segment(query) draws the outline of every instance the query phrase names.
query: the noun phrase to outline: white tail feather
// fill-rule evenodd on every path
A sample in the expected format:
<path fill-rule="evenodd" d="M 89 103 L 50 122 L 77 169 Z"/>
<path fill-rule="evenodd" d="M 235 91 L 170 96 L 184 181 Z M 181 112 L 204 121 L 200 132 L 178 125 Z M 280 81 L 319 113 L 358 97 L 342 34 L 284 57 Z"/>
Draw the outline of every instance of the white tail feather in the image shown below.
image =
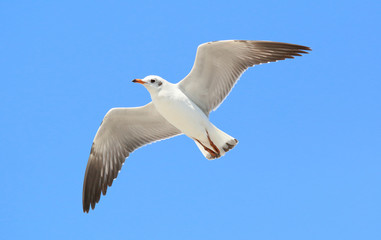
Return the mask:
<path fill-rule="evenodd" d="M 238 141 L 234 138 L 219 129 L 213 125 L 211 128 L 205 131 L 205 137 L 202 139 L 198 139 L 194 141 L 202 153 L 207 159 L 212 160 L 220 157 L 225 155 L 225 153 L 234 148 Z M 209 142 L 211 141 L 212 143 Z"/>

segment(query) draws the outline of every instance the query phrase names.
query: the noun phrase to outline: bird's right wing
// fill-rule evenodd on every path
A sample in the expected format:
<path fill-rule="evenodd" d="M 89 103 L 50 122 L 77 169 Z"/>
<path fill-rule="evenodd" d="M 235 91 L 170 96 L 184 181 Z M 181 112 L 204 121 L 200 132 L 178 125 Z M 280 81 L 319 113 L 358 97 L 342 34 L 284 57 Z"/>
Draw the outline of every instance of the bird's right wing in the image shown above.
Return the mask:
<path fill-rule="evenodd" d="M 266 41 L 227 40 L 225 41 L 218 41 L 205 43 L 199 46 L 196 54 L 196 58 L 193 67 L 191 71 L 183 80 L 178 83 L 180 89 L 208 115 L 210 111 L 214 110 L 219 106 L 229 93 L 243 72 L 248 68 L 255 65 L 282 60 L 296 56 L 300 56 L 307 51 L 312 49 L 308 47 L 294 44 Z"/>
<path fill-rule="evenodd" d="M 152 102 L 144 106 L 135 108 L 114 108 L 109 111 L 104 118 L 102 123 L 97 132 L 93 142 L 85 173 L 83 188 L 83 211 L 88 212 L 90 208 L 94 209 L 95 205 L 99 200 L 102 192 L 105 196 L 108 186 L 111 186 L 113 181 L 117 176 L 126 158 L 132 152 L 136 149 L 144 145 L 181 134 L 181 131 L 174 127 L 161 116 L 157 111 Z"/>

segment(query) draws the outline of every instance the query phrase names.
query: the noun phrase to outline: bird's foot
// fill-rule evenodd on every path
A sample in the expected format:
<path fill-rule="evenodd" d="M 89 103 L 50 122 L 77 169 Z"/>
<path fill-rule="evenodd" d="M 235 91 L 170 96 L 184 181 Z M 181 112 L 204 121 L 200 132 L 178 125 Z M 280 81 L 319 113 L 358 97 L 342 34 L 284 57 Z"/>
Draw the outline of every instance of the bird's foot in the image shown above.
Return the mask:
<path fill-rule="evenodd" d="M 218 158 L 221 156 L 220 153 L 220 152 L 216 146 L 214 144 L 212 145 L 213 149 L 216 149 L 216 147 L 218 151 L 216 151 L 216 152 L 211 149 L 207 147 L 203 144 L 197 139 L 194 140 L 197 141 L 204 149 L 204 150 L 208 152 L 208 155 L 207 153 L 206 158 L 210 160 Z M 210 139 L 209 137 L 208 135 L 208 139 Z"/>

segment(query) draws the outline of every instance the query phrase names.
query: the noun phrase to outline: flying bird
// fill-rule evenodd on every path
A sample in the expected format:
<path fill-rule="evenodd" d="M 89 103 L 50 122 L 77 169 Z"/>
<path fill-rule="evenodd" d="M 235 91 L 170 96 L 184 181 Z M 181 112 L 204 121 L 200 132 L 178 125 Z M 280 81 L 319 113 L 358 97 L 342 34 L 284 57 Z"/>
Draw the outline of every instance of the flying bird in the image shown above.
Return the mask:
<path fill-rule="evenodd" d="M 212 160 L 224 156 L 227 152 L 235 147 L 238 141 L 233 137 L 219 129 L 209 121 L 209 114 L 212 110 L 216 110 L 227 96 L 241 75 L 247 68 L 264 63 L 274 62 L 288 58 L 293 58 L 309 51 L 310 47 L 286 43 L 266 41 L 231 40 L 204 43 L 198 47 L 194 64 L 192 69 L 186 77 L 176 84 L 171 83 L 158 76 L 151 75 L 141 79 L 134 79 L 133 82 L 142 84 L 150 93 L 152 101 L 144 106 L 132 108 L 112 108 L 105 116 L 97 132 L 93 142 L 85 173 L 83 188 L 83 211 L 88 213 L 91 205 L 92 210 L 100 200 L 101 194 L 106 195 L 107 187 L 111 185 L 129 154 L 138 148 L 153 142 L 184 134 L 193 140 L 205 158 Z"/>

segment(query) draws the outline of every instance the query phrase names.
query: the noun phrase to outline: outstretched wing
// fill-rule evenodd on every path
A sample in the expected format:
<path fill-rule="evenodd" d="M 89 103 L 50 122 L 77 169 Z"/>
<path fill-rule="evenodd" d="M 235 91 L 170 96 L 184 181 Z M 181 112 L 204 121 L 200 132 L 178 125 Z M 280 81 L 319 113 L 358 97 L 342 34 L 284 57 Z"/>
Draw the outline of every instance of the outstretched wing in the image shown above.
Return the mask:
<path fill-rule="evenodd" d="M 181 131 L 174 127 L 159 114 L 152 102 L 144 106 L 135 108 L 114 108 L 109 111 L 104 118 L 102 123 L 98 130 L 93 142 L 85 173 L 83 189 L 83 211 L 88 213 L 90 206 L 93 210 L 96 203 L 100 200 L 101 192 L 105 195 L 108 186 L 111 186 L 113 181 L 117 176 L 126 158 L 132 152 L 136 149 L 144 145 L 160 140 L 172 137 L 181 133 Z"/>
<path fill-rule="evenodd" d="M 228 40 L 224 41 L 209 42 L 201 45 L 198 48 L 194 65 L 191 71 L 183 80 L 178 83 L 181 90 L 193 101 L 208 115 L 210 111 L 214 110 L 219 106 L 229 93 L 236 82 L 244 71 L 249 67 L 260 64 L 282 60 L 296 56 L 301 56 L 302 53 L 307 53 L 306 50 L 312 50 L 308 47 L 287 43 L 264 41 Z"/>

